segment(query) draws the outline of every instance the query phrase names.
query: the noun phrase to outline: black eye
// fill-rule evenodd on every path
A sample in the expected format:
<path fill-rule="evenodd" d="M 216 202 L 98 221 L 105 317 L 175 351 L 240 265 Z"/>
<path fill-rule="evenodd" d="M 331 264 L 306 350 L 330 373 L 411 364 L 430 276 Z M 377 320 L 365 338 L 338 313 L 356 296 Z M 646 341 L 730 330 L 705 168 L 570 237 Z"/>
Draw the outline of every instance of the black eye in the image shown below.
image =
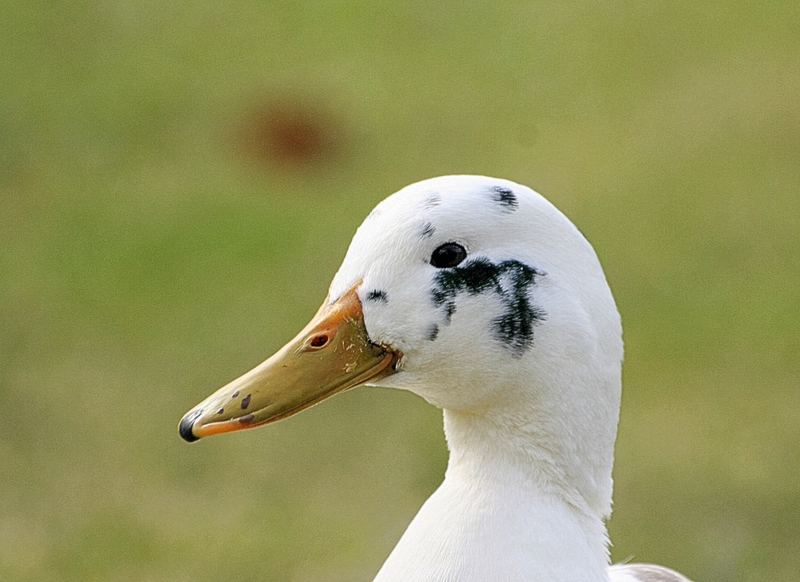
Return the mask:
<path fill-rule="evenodd" d="M 437 268 L 447 268 L 454 267 L 461 263 L 466 258 L 467 253 L 464 247 L 458 243 L 448 242 L 437 247 L 431 255 L 430 264 Z"/>

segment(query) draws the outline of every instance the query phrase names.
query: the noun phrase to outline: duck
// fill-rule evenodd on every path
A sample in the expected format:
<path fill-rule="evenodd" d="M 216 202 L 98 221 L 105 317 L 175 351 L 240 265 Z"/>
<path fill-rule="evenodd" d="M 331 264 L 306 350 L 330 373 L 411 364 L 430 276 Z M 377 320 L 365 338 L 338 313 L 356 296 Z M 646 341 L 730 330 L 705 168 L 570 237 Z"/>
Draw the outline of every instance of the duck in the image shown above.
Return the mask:
<path fill-rule="evenodd" d="M 454 174 L 428 179 L 406 186 L 379 203 L 358 228 L 318 312 L 298 335 L 263 363 L 211 394 L 180 419 L 179 434 L 187 441 L 263 426 L 290 417 L 339 393 L 362 385 L 408 390 L 441 409 L 449 457 L 443 481 L 417 513 L 374 578 L 378 582 L 481 582 L 485 581 L 610 582 L 688 582 L 688 578 L 668 568 L 651 564 L 611 564 L 606 523 L 612 511 L 612 469 L 620 408 L 623 349 L 621 318 L 596 252 L 581 231 L 547 199 L 530 188 L 506 179 Z"/>

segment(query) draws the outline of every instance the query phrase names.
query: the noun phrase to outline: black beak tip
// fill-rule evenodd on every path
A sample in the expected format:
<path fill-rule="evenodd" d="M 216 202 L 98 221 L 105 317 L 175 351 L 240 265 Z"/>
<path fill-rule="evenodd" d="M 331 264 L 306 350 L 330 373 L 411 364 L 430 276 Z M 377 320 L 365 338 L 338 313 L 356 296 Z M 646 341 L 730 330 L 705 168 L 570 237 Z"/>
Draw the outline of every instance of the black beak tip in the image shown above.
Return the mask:
<path fill-rule="evenodd" d="M 179 425 L 179 433 L 182 438 L 188 442 L 193 442 L 199 440 L 199 437 L 195 436 L 192 431 L 193 426 L 197 418 L 202 414 L 202 410 L 196 410 L 183 417 Z"/>

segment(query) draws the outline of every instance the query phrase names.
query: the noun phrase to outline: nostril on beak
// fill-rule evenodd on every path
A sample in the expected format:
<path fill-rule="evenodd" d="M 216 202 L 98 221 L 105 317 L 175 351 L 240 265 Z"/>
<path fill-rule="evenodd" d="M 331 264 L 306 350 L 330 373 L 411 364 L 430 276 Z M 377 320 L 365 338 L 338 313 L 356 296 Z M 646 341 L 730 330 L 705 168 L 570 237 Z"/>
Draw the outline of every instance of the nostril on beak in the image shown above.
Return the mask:
<path fill-rule="evenodd" d="M 323 332 L 317 334 L 313 336 L 307 341 L 305 345 L 305 349 L 311 351 L 315 351 L 323 348 L 327 346 L 330 340 L 330 336 L 327 332 Z"/>
<path fill-rule="evenodd" d="M 199 440 L 199 437 L 195 436 L 192 431 L 193 426 L 196 420 L 202 413 L 202 409 L 198 409 L 184 416 L 179 425 L 179 433 L 182 438 L 188 442 L 193 442 Z"/>

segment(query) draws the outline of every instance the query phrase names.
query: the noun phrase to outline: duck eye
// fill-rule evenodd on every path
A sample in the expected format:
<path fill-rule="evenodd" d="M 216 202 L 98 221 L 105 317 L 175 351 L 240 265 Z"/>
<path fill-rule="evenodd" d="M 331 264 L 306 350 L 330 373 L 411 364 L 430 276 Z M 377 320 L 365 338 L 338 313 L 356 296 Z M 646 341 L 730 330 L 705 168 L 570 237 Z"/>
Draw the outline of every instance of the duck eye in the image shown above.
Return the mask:
<path fill-rule="evenodd" d="M 461 263 L 467 256 L 467 252 L 463 246 L 457 243 L 449 242 L 438 246 L 433 252 L 430 259 L 430 264 L 437 268 L 447 268 L 454 267 Z"/>

